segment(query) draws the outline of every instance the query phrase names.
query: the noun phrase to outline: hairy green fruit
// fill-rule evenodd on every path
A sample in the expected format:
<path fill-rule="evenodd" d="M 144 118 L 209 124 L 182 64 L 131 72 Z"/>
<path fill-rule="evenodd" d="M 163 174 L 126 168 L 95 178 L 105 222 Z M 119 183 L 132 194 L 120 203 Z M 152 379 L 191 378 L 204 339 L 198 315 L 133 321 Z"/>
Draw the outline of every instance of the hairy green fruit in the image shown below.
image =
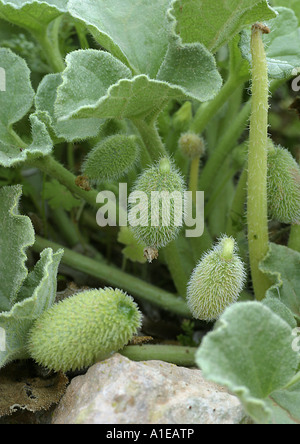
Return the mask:
<path fill-rule="evenodd" d="M 286 224 L 300 224 L 300 168 L 296 161 L 288 150 L 280 146 L 269 147 L 271 148 L 268 154 L 268 199 L 269 213 L 272 218 L 273 219 Z"/>
<path fill-rule="evenodd" d="M 104 359 L 121 348 L 129 342 L 141 324 L 141 314 L 132 298 L 119 289 L 106 288 L 98 290 L 91 290 L 80 293 L 52 306 L 37 319 L 29 333 L 28 344 L 29 354 L 36 362 L 49 369 L 57 371 L 61 370 L 65 372 L 89 366 L 100 360 Z"/>
<path fill-rule="evenodd" d="M 214 248 L 214 249 L 205 254 L 193 272 L 188 285 L 187 294 L 187 303 L 194 317 L 201 320 L 210 321 L 218 319 L 228 306 L 236 302 L 243 288 L 245 282 L 246 276 L 244 264 L 236 253 L 236 244 L 234 239 L 230 237 L 223 237 Z"/>
<path fill-rule="evenodd" d="M 194 133 L 189 133 L 189 132 L 182 135 L 179 140 L 179 146 L 183 154 L 190 159 L 192 159 L 203 156 L 205 152 L 205 143 L 203 138 Z"/>
<path fill-rule="evenodd" d="M 139 155 L 139 145 L 137 137 L 118 134 L 106 138 L 97 145 L 88 155 L 83 165 L 83 174 L 92 182 L 98 183 L 115 180 L 127 174 L 134 167 Z"/>
<path fill-rule="evenodd" d="M 135 183 L 133 191 L 137 193 L 138 205 L 134 202 L 129 201 L 129 220 L 132 231 L 136 239 L 144 243 L 151 248 L 158 249 L 165 246 L 177 237 L 181 228 L 184 208 L 184 197 L 185 185 L 182 177 L 168 157 L 164 157 L 156 164 L 145 170 Z M 138 196 L 142 192 L 142 196 Z"/>

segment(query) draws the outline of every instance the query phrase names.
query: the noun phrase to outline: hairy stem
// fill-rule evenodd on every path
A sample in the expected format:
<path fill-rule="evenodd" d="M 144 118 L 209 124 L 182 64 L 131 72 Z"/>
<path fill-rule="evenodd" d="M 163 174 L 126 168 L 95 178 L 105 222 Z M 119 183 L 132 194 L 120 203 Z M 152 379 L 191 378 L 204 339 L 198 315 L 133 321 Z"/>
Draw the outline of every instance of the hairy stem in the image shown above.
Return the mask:
<path fill-rule="evenodd" d="M 132 121 L 138 130 L 147 149 L 153 161 L 158 161 L 162 156 L 167 156 L 167 152 L 163 143 L 160 137 L 155 123 L 148 123 L 142 120 L 137 119 Z"/>
<path fill-rule="evenodd" d="M 64 61 L 60 52 L 59 47 L 58 34 L 61 21 L 61 16 L 52 23 L 51 36 L 52 37 L 50 40 L 48 33 L 48 29 L 46 28 L 43 33 L 33 33 L 34 37 L 39 43 L 44 51 L 45 55 L 50 66 L 54 72 L 62 72 L 65 68 Z"/>
<path fill-rule="evenodd" d="M 198 348 L 194 347 L 188 347 L 172 345 L 129 345 L 119 352 L 119 353 L 128 358 L 134 361 L 153 360 L 158 360 L 172 363 L 177 365 L 189 367 L 190 366 L 195 366 L 195 354 Z"/>
<path fill-rule="evenodd" d="M 243 229 L 243 224 L 242 222 L 245 215 L 245 205 L 247 198 L 247 178 L 248 176 L 246 167 L 244 169 L 239 180 L 236 190 L 234 199 L 231 208 L 228 219 L 226 230 L 226 235 L 235 237 L 237 233 Z"/>
<path fill-rule="evenodd" d="M 64 254 L 62 259 L 62 263 L 82 272 L 99 279 L 112 286 L 117 287 L 129 292 L 133 296 L 142 299 L 159 306 L 164 309 L 183 316 L 190 318 L 191 314 L 184 301 L 168 292 L 150 284 L 136 277 L 129 275 L 114 267 L 87 257 L 74 251 L 40 237 L 36 235 L 36 240 L 33 249 L 39 253 L 46 248 L 51 248 L 55 251 L 64 248 Z"/>
<path fill-rule="evenodd" d="M 252 55 L 252 111 L 250 123 L 249 151 L 248 160 L 248 204 L 247 209 L 249 253 L 252 279 L 255 295 L 257 300 L 262 300 L 265 296 L 265 294 L 270 285 L 269 281 L 259 268 L 259 264 L 266 256 L 269 248 L 268 227 L 267 196 L 267 151 L 268 129 L 268 97 L 269 91 L 268 74 L 268 70 L 265 50 L 262 38 L 262 31 L 255 24 L 252 29 L 251 49 Z"/>
<path fill-rule="evenodd" d="M 300 225 L 293 225 L 291 229 L 291 230 L 288 247 L 292 249 L 299 252 L 300 254 Z"/>

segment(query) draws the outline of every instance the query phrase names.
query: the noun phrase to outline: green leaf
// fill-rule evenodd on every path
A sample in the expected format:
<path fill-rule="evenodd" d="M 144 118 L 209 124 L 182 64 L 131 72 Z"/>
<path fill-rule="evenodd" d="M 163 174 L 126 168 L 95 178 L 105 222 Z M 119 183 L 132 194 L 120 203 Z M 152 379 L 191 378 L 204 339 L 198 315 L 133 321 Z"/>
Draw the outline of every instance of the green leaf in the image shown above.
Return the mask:
<path fill-rule="evenodd" d="M 0 18 L 1 18 L 21 27 L 29 30 L 34 33 L 43 33 L 49 23 L 60 15 L 67 11 L 67 0 L 45 0 L 41 1 L 37 0 L 0 0 Z"/>
<path fill-rule="evenodd" d="M 132 69 L 135 74 L 148 74 L 151 78 L 155 78 L 166 53 L 168 46 L 168 23 L 166 13 L 170 0 L 119 0 L 70 0 L 68 5 L 69 13 L 74 17 L 84 22 L 88 27 L 98 42 L 115 56 Z"/>
<path fill-rule="evenodd" d="M 75 122 L 73 121 L 58 122 L 54 112 L 54 105 L 57 95 L 57 89 L 62 83 L 62 79 L 61 74 L 49 74 L 44 77 L 38 88 L 35 99 L 35 103 L 38 115 L 50 128 L 53 131 L 55 142 L 59 142 L 62 139 L 71 142 L 78 140 L 82 140 L 98 136 L 102 120 L 98 119 L 77 119 Z M 42 115 L 41 112 L 47 114 Z"/>
<path fill-rule="evenodd" d="M 105 118 L 109 117 L 141 119 L 158 112 L 172 99 L 183 99 L 188 96 L 201 100 L 207 100 L 216 94 L 216 84 L 218 84 L 217 90 L 221 85 L 221 79 L 219 74 L 215 75 L 216 69 L 214 60 L 209 56 L 211 63 L 202 58 L 198 59 L 193 75 L 197 80 L 201 74 L 203 79 L 207 75 L 210 80 L 205 79 L 205 89 L 201 86 L 203 82 L 199 82 L 198 91 L 195 83 L 189 85 L 193 91 L 159 80 L 152 80 L 147 75 L 132 76 L 131 72 L 126 66 L 109 54 L 102 51 L 90 50 L 81 50 L 70 53 L 66 59 L 67 67 L 63 74 L 63 83 L 58 89 L 55 108 L 58 120 L 63 121 L 74 118 Z M 177 77 L 183 72 L 175 69 L 173 74 L 170 69 L 163 65 L 160 75 L 164 78 Z M 198 48 L 191 49 L 195 56 L 199 56 Z M 168 59 L 172 59 L 171 53 Z"/>
<path fill-rule="evenodd" d="M 53 210 L 54 209 L 62 208 L 70 212 L 73 208 L 80 207 L 81 203 L 80 199 L 75 198 L 69 190 L 58 182 L 55 178 L 53 181 L 45 183 L 44 195 L 45 199 L 49 201 L 49 204 Z"/>
<path fill-rule="evenodd" d="M 281 407 L 275 404 L 278 392 L 282 393 L 289 382 L 294 378 L 299 362 L 299 355 L 292 348 L 293 335 L 291 327 L 271 310 L 257 301 L 235 304 L 225 311 L 216 326 L 215 330 L 206 336 L 196 354 L 196 362 L 208 379 L 227 387 L 229 391 L 239 397 L 247 413 L 258 423 L 269 423 L 273 421 Z"/>
<path fill-rule="evenodd" d="M 24 359 L 29 358 L 26 345 L 28 333 L 35 319 L 36 319 L 55 302 L 57 282 L 56 278 L 58 266 L 63 253 L 60 249 L 55 255 L 51 249 L 46 249 L 41 254 L 40 260 L 36 265 L 33 271 L 29 274 L 20 291 L 17 302 L 10 311 L 0 312 L 0 328 L 4 329 L 5 333 L 6 343 L 6 351 L 0 351 L 0 368 L 9 362 L 16 359 Z"/>
<path fill-rule="evenodd" d="M 268 255 L 260 264 L 260 268 L 270 279 L 274 284 L 268 291 L 266 296 L 271 297 L 279 298 L 292 312 L 295 315 L 300 319 L 300 277 L 299 273 L 300 265 L 300 253 L 281 245 L 274 244 L 270 244 L 270 249 Z"/>
<path fill-rule="evenodd" d="M 146 263 L 147 261 L 144 255 L 144 249 L 147 245 L 138 243 L 129 227 L 121 227 L 118 236 L 118 242 L 119 242 L 127 246 L 121 251 L 125 257 L 133 262 Z"/>
<path fill-rule="evenodd" d="M 0 48 L 0 53 L 1 67 L 5 70 L 6 76 L 6 91 L 0 91 L 0 165 L 10 167 L 22 161 L 26 160 L 28 156 L 36 157 L 49 154 L 52 149 L 52 143 L 45 126 L 36 116 L 32 115 L 30 118 L 32 130 L 32 142 L 27 148 L 23 148 L 24 143 L 18 138 L 13 131 L 13 124 L 22 119 L 29 111 L 32 105 L 34 94 L 30 81 L 30 72 L 24 60 L 7 49 Z"/>
<path fill-rule="evenodd" d="M 293 11 L 287 8 L 275 8 L 279 15 L 266 23 L 271 30 L 270 34 L 262 36 L 265 44 L 268 64 L 269 77 L 276 79 L 284 79 L 289 78 L 292 74 L 294 69 L 300 66 L 300 30 L 297 17 Z M 250 32 L 246 31 L 243 31 L 240 44 L 241 50 L 244 57 L 251 63 L 252 59 L 250 48 Z"/>
<path fill-rule="evenodd" d="M 300 21 L 300 4 L 299 0 L 270 0 L 271 6 L 280 7 L 280 6 L 288 8 L 293 10 L 295 13 L 299 21 Z"/>
<path fill-rule="evenodd" d="M 279 298 L 272 295 L 268 294 L 268 296 L 261 302 L 270 309 L 276 314 L 284 320 L 293 329 L 297 327 L 297 323 L 293 314 L 289 308 L 282 302 L 281 302 Z"/>
<path fill-rule="evenodd" d="M 170 12 L 170 16 L 173 20 L 176 33 L 181 37 L 183 43 L 203 43 L 209 50 L 214 53 L 233 38 L 239 32 L 246 26 L 262 20 L 266 20 L 276 17 L 275 12 L 269 6 L 267 1 L 261 0 L 219 0 L 217 5 L 212 4 L 212 0 L 174 0 Z"/>
<path fill-rule="evenodd" d="M 20 215 L 18 209 L 19 201 L 22 191 L 20 186 L 0 188 L 0 218 L 1 222 L 0 227 L 0 273 L 1 277 L 0 298 L 0 311 L 9 310 L 12 306 L 16 298 L 16 296 L 28 274 L 25 264 L 27 258 L 25 252 L 27 247 L 33 245 L 34 241 L 34 231 L 30 220 L 28 217 Z"/>

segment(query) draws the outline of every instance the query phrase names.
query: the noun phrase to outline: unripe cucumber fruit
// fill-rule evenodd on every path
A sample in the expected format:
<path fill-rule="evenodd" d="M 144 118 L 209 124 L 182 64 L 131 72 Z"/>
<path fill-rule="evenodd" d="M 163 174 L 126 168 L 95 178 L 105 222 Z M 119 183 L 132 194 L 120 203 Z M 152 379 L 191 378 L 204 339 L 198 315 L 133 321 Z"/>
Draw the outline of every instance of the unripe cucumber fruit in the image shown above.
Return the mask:
<path fill-rule="evenodd" d="M 213 249 L 205 254 L 194 270 L 188 284 L 187 293 L 187 303 L 194 317 L 199 320 L 212 321 L 218 319 L 228 306 L 236 302 L 244 286 L 246 278 L 246 274 L 244 264 L 236 253 L 236 244 L 234 239 L 230 237 L 223 237 Z"/>
<path fill-rule="evenodd" d="M 88 155 L 82 167 L 83 174 L 88 178 L 90 182 L 101 183 L 107 181 L 113 181 L 127 174 L 134 166 L 138 159 L 140 147 L 137 136 L 131 136 L 118 134 L 116 135 L 110 136 L 101 141 Z"/>
<path fill-rule="evenodd" d="M 300 224 L 300 168 L 296 161 L 288 150 L 280 146 L 270 146 L 268 157 L 268 199 L 269 213 L 271 218 L 280 222 L 288 224 Z"/>
<path fill-rule="evenodd" d="M 128 217 L 132 231 L 136 239 L 147 245 L 147 247 L 158 249 L 165 246 L 177 237 L 181 228 L 176 220 L 178 216 L 182 219 L 184 208 L 184 197 L 185 185 L 182 176 L 174 166 L 173 162 L 168 157 L 162 157 L 159 162 L 144 171 L 137 180 L 132 190 L 145 193 L 146 198 L 141 200 L 139 204 L 139 212 L 142 218 L 144 217 L 146 223 L 135 226 L 133 220 L 133 216 L 135 205 L 129 204 L 129 212 Z M 174 192 L 180 193 L 180 197 L 182 206 L 182 215 L 177 212 L 176 204 L 174 199 L 170 199 L 169 218 L 169 224 L 166 223 L 166 213 L 164 213 L 164 205 L 159 205 L 159 211 L 155 215 L 159 223 L 154 225 L 151 217 L 155 211 L 153 196 L 152 192 L 162 193 L 167 192 L 171 194 Z"/>
<path fill-rule="evenodd" d="M 57 371 L 67 371 L 79 369 L 89 366 L 100 360 L 104 359 L 120 349 L 130 341 L 141 325 L 141 313 L 132 298 L 119 289 L 105 288 L 106 289 L 84 291 L 60 302 L 44 312 L 35 322 L 29 333 L 28 342 L 28 350 L 31 357 L 39 364 L 49 369 Z"/>

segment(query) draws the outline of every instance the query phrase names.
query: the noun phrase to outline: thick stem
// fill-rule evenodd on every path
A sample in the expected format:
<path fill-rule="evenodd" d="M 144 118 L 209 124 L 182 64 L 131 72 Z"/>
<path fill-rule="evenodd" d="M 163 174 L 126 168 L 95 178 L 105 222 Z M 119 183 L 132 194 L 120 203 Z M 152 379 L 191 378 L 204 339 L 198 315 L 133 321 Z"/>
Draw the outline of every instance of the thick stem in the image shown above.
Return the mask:
<path fill-rule="evenodd" d="M 167 152 L 163 143 L 160 137 L 155 123 L 149 124 L 142 120 L 137 119 L 132 121 L 138 130 L 147 149 L 153 161 L 159 160 L 162 156 L 167 156 Z"/>
<path fill-rule="evenodd" d="M 268 69 L 265 50 L 262 38 L 262 32 L 258 26 L 254 25 L 252 29 L 251 49 L 252 55 L 252 111 L 250 123 L 249 151 L 248 160 L 248 204 L 247 209 L 249 253 L 253 287 L 255 295 L 257 300 L 262 300 L 265 296 L 266 291 L 271 285 L 265 274 L 259 269 L 259 264 L 266 256 L 269 248 L 268 227 L 267 184 L 267 152 L 268 130 L 268 98 L 269 92 L 268 73 Z"/>
<path fill-rule="evenodd" d="M 64 248 L 64 254 L 62 258 L 62 263 L 82 272 L 99 279 L 110 285 L 120 288 L 127 291 L 133 296 L 142 299 L 159 306 L 164 309 L 185 317 L 191 318 L 191 314 L 185 302 L 180 298 L 173 295 L 172 294 L 131 275 L 129 275 L 114 267 L 87 257 L 74 251 L 40 237 L 36 235 L 36 240 L 33 249 L 39 253 L 46 248 L 51 248 L 55 251 Z"/>
<path fill-rule="evenodd" d="M 178 292 L 182 297 L 182 298 L 186 298 L 186 294 L 187 288 L 188 277 L 185 272 L 183 265 L 183 260 L 180 253 L 175 240 L 165 246 L 163 250 L 164 254 L 169 270 L 171 274 L 176 288 Z"/>
<path fill-rule="evenodd" d="M 188 347 L 172 345 L 129 345 L 119 352 L 119 353 L 128 358 L 134 361 L 155 360 L 163 361 L 168 362 L 181 366 L 195 366 L 195 354 L 198 348 L 194 347 Z"/>
<path fill-rule="evenodd" d="M 291 230 L 288 247 L 292 249 L 299 252 L 300 254 L 300 225 L 293 225 L 291 229 Z"/>

